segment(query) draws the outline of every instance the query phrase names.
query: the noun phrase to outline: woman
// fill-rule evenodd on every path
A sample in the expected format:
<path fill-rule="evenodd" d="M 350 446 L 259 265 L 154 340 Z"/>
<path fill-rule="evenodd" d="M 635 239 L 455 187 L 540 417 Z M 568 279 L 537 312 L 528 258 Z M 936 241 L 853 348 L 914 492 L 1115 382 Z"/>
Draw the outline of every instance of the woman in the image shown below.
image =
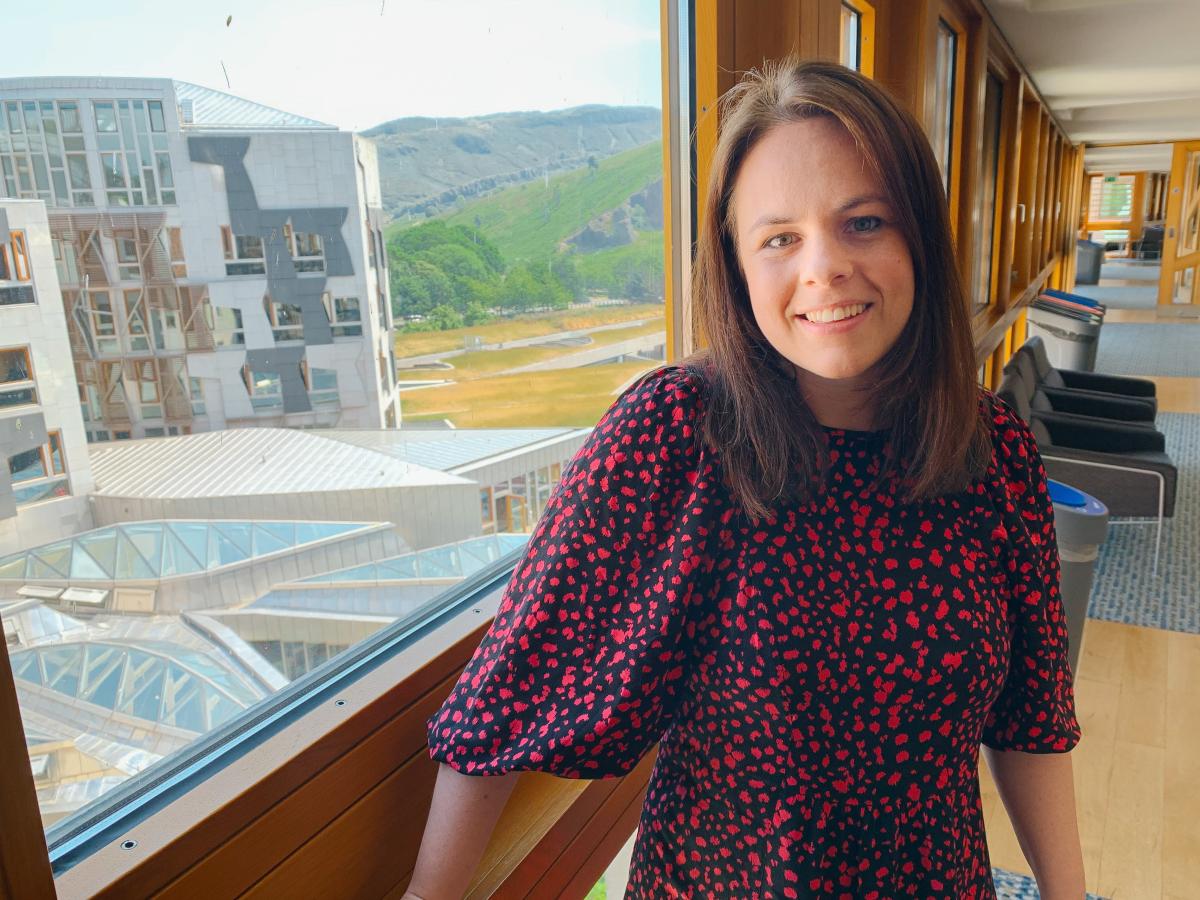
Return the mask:
<path fill-rule="evenodd" d="M 620 777 L 660 742 L 634 847 L 627 898 L 706 897 L 994 898 L 977 778 L 981 742 L 1044 898 L 1079 898 L 1084 885 L 1068 753 L 1078 741 L 1051 506 L 1037 448 L 1027 425 L 976 383 L 973 350 L 938 168 L 919 124 L 874 83 L 839 65 L 789 62 L 752 73 L 725 97 L 695 268 L 695 305 L 710 346 L 685 361 L 650 372 L 620 394 L 565 472 L 513 576 L 490 631 L 428 729 L 431 757 L 443 763 L 410 896 L 432 900 L 461 895 L 518 771 L 536 769 L 571 778 Z"/>

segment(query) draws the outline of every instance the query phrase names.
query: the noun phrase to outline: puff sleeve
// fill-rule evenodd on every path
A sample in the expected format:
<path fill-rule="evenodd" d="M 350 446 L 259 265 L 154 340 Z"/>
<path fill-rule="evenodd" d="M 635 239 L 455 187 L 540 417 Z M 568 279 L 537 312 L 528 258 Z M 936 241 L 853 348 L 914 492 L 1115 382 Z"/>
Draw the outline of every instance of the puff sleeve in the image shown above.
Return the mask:
<path fill-rule="evenodd" d="M 1010 662 L 1006 680 L 985 721 L 981 741 L 992 749 L 1033 753 L 1061 753 L 1073 749 L 1082 735 L 1075 711 L 1073 681 L 1068 654 L 1068 633 L 1063 603 L 1060 594 L 1060 564 L 1054 525 L 1054 514 L 1042 461 L 1031 429 L 1008 406 L 992 398 L 997 467 L 997 501 L 1006 533 L 1001 545 L 1006 545 L 1009 592 L 1006 617 L 1011 638 Z"/>
<path fill-rule="evenodd" d="M 702 463 L 696 424 L 702 402 L 696 377 L 672 365 L 648 373 L 620 394 L 566 468 L 534 530 L 502 598 L 493 623 L 443 705 L 426 723 L 430 757 L 467 774 L 498 774 L 521 770 L 538 770 L 569 778 L 603 778 L 627 774 L 662 735 L 678 701 L 695 630 L 688 609 L 702 593 L 700 580 L 713 569 L 705 550 L 713 516 L 708 465 Z"/>

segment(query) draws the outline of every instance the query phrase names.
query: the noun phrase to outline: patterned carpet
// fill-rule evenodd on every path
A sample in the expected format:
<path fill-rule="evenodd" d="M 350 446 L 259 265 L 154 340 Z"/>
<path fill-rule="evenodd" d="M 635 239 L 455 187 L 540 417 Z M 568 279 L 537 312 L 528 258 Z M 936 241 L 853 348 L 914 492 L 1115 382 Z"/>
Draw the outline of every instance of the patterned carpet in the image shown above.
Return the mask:
<path fill-rule="evenodd" d="M 1039 900 L 1040 894 L 1032 877 L 1021 875 L 993 867 L 993 879 L 997 894 L 998 900 Z M 1104 900 L 1093 893 L 1086 893 L 1087 900 Z"/>
<path fill-rule="evenodd" d="M 1154 309 L 1157 304 L 1157 285 L 1147 281 L 1144 285 L 1133 286 L 1129 285 L 1112 286 L 1106 285 L 1078 285 L 1073 292 L 1097 301 L 1112 309 Z"/>
<path fill-rule="evenodd" d="M 1101 547 L 1089 609 L 1089 617 L 1128 624 L 1200 634 L 1200 547 L 1196 538 L 1200 533 L 1200 414 L 1158 413 L 1158 428 L 1166 435 L 1167 451 L 1179 469 L 1175 516 L 1164 524 L 1160 566 L 1157 578 L 1152 575 L 1155 528 L 1153 524 L 1119 524 L 1111 528 L 1107 540 Z"/>
<path fill-rule="evenodd" d="M 1143 263 L 1110 261 L 1102 264 L 1100 278 L 1102 282 L 1107 279 L 1140 280 L 1158 282 L 1161 271 L 1161 266 L 1159 262 Z"/>
<path fill-rule="evenodd" d="M 1095 371 L 1112 374 L 1194 377 L 1200 375 L 1200 329 L 1194 324 L 1127 324 L 1107 323 L 1101 329 Z"/>

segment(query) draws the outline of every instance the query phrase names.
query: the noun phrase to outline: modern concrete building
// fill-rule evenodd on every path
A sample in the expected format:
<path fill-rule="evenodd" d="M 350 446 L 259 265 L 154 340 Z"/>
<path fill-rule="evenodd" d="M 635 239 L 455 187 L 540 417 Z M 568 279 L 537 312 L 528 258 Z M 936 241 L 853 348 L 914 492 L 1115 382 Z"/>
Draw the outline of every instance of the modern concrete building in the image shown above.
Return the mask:
<path fill-rule="evenodd" d="M 68 334 L 57 278 L 45 205 L 39 200 L 0 200 L 0 447 L 5 464 L 0 466 L 0 554 L 6 554 L 90 527 L 91 520 L 87 497 L 93 484 L 73 367 L 63 362 L 70 357 Z"/>
<path fill-rule="evenodd" d="M 98 441 L 218 430 L 246 425 L 396 427 L 399 421 L 377 165 L 373 143 L 328 125 L 188 83 L 165 79 L 47 77 L 0 79 L 0 197 L 41 199 L 47 206 L 89 441 Z"/>

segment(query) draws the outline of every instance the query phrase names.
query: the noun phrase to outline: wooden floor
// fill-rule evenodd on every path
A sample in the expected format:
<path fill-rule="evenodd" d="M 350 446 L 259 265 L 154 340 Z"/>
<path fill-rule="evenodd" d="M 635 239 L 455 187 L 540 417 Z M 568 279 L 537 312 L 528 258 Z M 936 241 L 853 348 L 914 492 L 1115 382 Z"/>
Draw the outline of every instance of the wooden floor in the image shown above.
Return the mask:
<path fill-rule="evenodd" d="M 1200 636 L 1088 619 L 1075 684 L 1076 708 L 1083 736 L 1071 755 L 1088 891 L 1113 900 L 1196 900 L 1200 895 Z M 1031 875 L 986 766 L 981 762 L 980 778 L 992 865 Z M 1155 378 L 1161 411 L 1200 413 L 1200 378 Z M 1137 322 L 1163 322 L 1154 310 L 1110 310 L 1105 320 Z M 1200 349 L 1200 320 L 1184 318 L 1178 324 L 1195 329 Z"/>

